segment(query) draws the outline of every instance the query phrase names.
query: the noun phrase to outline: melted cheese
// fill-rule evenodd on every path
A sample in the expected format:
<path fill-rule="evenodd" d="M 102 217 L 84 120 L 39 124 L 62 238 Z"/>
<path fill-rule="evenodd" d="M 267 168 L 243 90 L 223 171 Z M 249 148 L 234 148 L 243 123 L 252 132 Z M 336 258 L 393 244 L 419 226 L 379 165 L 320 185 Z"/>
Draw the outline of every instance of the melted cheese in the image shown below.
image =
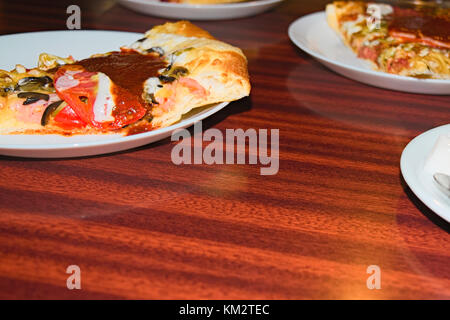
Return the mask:
<path fill-rule="evenodd" d="M 94 120 L 97 122 L 103 122 L 114 121 L 114 117 L 113 117 L 112 113 L 114 106 L 114 99 L 112 93 L 111 94 L 112 83 L 110 79 L 106 74 L 99 72 L 98 75 L 98 90 L 97 94 L 93 108 L 94 116 Z"/>

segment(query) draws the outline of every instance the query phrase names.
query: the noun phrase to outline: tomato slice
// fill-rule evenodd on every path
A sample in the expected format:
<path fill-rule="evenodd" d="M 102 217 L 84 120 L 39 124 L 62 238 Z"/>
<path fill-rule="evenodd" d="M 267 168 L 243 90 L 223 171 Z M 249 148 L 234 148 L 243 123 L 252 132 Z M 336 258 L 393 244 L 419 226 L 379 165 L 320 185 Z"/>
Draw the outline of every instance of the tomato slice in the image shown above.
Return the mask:
<path fill-rule="evenodd" d="M 107 75 L 99 72 L 88 72 L 82 66 L 76 65 L 69 65 L 59 68 L 54 77 L 54 85 L 59 97 L 65 101 L 82 121 L 91 125 L 96 128 L 105 129 L 118 129 L 128 124 L 133 123 L 142 118 L 146 112 L 146 108 L 143 107 L 138 98 L 133 95 L 126 90 L 117 86 L 111 81 Z"/>
<path fill-rule="evenodd" d="M 63 129 L 68 130 L 85 127 L 88 124 L 82 120 L 81 119 L 73 110 L 68 104 L 67 106 L 62 109 L 58 113 L 53 119 L 55 123 L 57 126 Z"/>
<path fill-rule="evenodd" d="M 60 98 L 66 102 L 82 121 L 89 123 L 97 127 L 98 126 L 94 119 L 93 106 L 96 96 L 97 80 L 95 79 L 96 73 L 84 71 L 81 67 L 75 66 L 63 66 L 55 73 L 54 84 L 56 91 Z"/>

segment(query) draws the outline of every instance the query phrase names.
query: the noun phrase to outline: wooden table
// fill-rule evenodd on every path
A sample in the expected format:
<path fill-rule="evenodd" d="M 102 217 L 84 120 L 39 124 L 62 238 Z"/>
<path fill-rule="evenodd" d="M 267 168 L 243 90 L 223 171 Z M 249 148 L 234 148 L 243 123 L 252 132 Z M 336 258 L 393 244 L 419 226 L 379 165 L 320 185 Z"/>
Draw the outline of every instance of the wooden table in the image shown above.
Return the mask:
<path fill-rule="evenodd" d="M 430 211 L 413 195 L 401 176 L 399 162 L 402 150 L 413 137 L 429 129 L 450 122 L 450 97 L 417 95 L 374 88 L 345 78 L 332 72 L 295 47 L 288 38 L 287 29 L 290 23 L 302 15 L 323 9 L 326 1 L 287 1 L 273 11 L 241 20 L 197 23 L 218 38 L 243 48 L 249 60 L 252 88 L 251 97 L 233 103 L 204 122 L 204 128 L 280 129 L 280 170 L 276 176 L 259 175 L 260 165 L 173 165 L 170 156 L 174 144 L 169 139 L 123 153 L 78 159 L 38 160 L 0 157 L 0 298 L 44 298 L 83 299 L 87 298 L 214 299 L 310 299 L 329 298 L 450 299 L 450 247 L 449 224 Z M 0 34 L 66 28 L 66 7 L 76 1 L 2 1 L 0 5 Z M 78 2 L 82 11 L 82 28 L 141 32 L 166 20 L 135 13 L 110 0 Z M 68 290 L 66 269 L 70 264 L 81 267 L 81 290 Z M 381 272 L 381 290 L 369 290 L 366 285 L 368 265 L 379 265 Z"/>

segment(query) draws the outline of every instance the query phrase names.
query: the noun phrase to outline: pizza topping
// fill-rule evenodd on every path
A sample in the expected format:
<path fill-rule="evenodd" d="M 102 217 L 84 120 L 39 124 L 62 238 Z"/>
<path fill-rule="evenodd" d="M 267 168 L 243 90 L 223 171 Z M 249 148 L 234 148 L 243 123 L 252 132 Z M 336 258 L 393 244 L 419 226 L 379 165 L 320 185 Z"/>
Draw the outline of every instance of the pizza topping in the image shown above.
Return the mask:
<path fill-rule="evenodd" d="M 350 37 L 354 34 L 359 32 L 363 30 L 364 25 L 366 24 L 366 20 L 364 15 L 360 14 L 356 16 L 356 19 L 354 19 L 347 21 L 343 22 L 342 27 L 348 38 L 349 37 Z"/>
<path fill-rule="evenodd" d="M 173 52 L 172 54 L 176 56 L 179 56 L 185 53 L 194 49 L 194 47 L 188 47 L 186 48 L 180 49 Z"/>
<path fill-rule="evenodd" d="M 23 105 L 27 105 L 33 103 L 37 101 L 42 100 L 48 101 L 49 99 L 49 95 L 47 94 L 38 93 L 34 92 L 22 92 L 17 94 L 18 98 L 23 98 L 27 99 L 23 102 Z"/>
<path fill-rule="evenodd" d="M 53 119 L 53 123 L 57 126 L 61 128 L 66 130 L 70 130 L 79 128 L 83 128 L 87 126 L 87 123 L 82 120 L 75 112 L 71 107 L 64 103 L 60 106 L 56 108 L 56 110 L 52 113 Z"/>
<path fill-rule="evenodd" d="M 429 48 L 424 48 L 419 52 L 419 56 L 422 57 L 424 57 L 428 55 L 430 51 Z"/>
<path fill-rule="evenodd" d="M 205 89 L 199 82 L 194 79 L 185 77 L 178 79 L 179 83 L 190 90 L 192 94 L 193 94 L 199 97 L 203 97 L 207 95 L 207 91 Z"/>
<path fill-rule="evenodd" d="M 50 115 L 64 102 L 61 100 L 59 100 L 48 105 L 43 114 L 41 118 L 41 125 L 43 126 L 47 125 L 48 122 L 50 118 Z"/>
<path fill-rule="evenodd" d="M 46 126 L 51 124 L 65 130 L 70 130 L 84 128 L 87 126 L 87 123 L 82 120 L 65 101 L 61 100 L 57 100 L 47 105 L 43 113 L 42 114 L 40 122 L 41 126 Z"/>
<path fill-rule="evenodd" d="M 74 77 L 77 73 L 78 74 L 82 72 L 82 70 L 73 70 L 67 69 L 65 72 L 64 76 L 58 77 L 56 78 L 55 85 L 60 91 L 67 90 L 74 87 L 78 86 L 80 83 L 80 81 Z"/>
<path fill-rule="evenodd" d="M 19 74 L 22 73 L 26 73 L 26 69 L 23 65 L 19 64 L 17 64 L 14 71 Z"/>
<path fill-rule="evenodd" d="M 144 55 L 131 50 L 127 50 L 120 52 L 112 52 L 108 54 L 97 56 L 79 61 L 72 65 L 60 67 L 55 76 L 55 87 L 60 95 L 83 121 L 97 128 L 110 129 L 117 129 L 137 121 L 147 113 L 148 106 L 146 105 L 148 101 L 144 100 L 144 82 L 150 77 L 159 76 L 159 69 L 166 66 L 165 62 L 156 55 L 152 54 Z"/>
<path fill-rule="evenodd" d="M 379 53 L 376 46 L 362 46 L 359 51 L 358 53 L 358 57 L 371 60 L 372 61 L 376 62 L 379 55 Z"/>
<path fill-rule="evenodd" d="M 61 65 L 68 64 L 70 64 L 74 62 L 73 56 L 69 56 L 68 58 L 63 58 L 53 55 L 46 53 L 41 53 L 39 57 L 38 64 L 38 68 L 41 70 L 45 70 L 45 71 L 57 68 Z"/>
<path fill-rule="evenodd" d="M 389 59 L 387 65 L 387 71 L 391 73 L 399 73 L 402 69 L 410 67 L 409 66 L 409 60 L 406 58 L 397 58 L 395 59 Z"/>
<path fill-rule="evenodd" d="M 0 97 L 5 97 L 10 93 L 13 91 L 14 91 L 14 86 L 13 86 L 10 84 L 8 84 L 8 85 L 0 87 Z"/>
<path fill-rule="evenodd" d="M 160 77 L 151 77 L 146 80 L 144 84 L 144 98 L 146 101 L 150 101 L 153 103 L 157 102 L 154 98 L 154 94 L 159 88 L 163 87 L 159 78 Z"/>
<path fill-rule="evenodd" d="M 98 82 L 96 73 L 88 72 L 84 71 L 81 66 L 70 65 L 59 68 L 55 75 L 55 88 L 60 98 L 67 102 L 82 119 L 86 122 L 91 123 L 95 126 L 99 126 L 94 121 L 94 114 L 92 111 L 92 107 L 94 103 L 96 95 L 97 85 Z"/>
<path fill-rule="evenodd" d="M 55 94 L 50 94 L 48 101 L 41 99 L 32 103 L 24 105 L 22 98 L 14 96 L 8 99 L 8 103 L 10 108 L 17 111 L 17 120 L 21 121 L 25 123 L 40 123 L 43 114 L 48 105 L 58 100 L 58 96 Z"/>
<path fill-rule="evenodd" d="M 103 122 L 112 121 L 116 120 L 113 118 L 112 113 L 114 106 L 114 97 L 112 96 L 111 89 L 112 83 L 109 77 L 99 71 L 98 76 L 98 86 L 97 95 L 93 107 L 94 121 L 99 122 Z"/>
<path fill-rule="evenodd" d="M 392 20 L 389 25 L 389 34 L 400 41 L 408 41 L 417 42 L 436 47 L 450 48 L 450 18 L 445 16 L 441 17 L 422 11 L 413 11 L 409 10 L 405 14 L 405 10 L 400 8 L 395 8 L 395 12 Z"/>
<path fill-rule="evenodd" d="M 163 84 L 170 84 L 174 82 L 178 79 L 182 77 L 187 76 L 189 73 L 188 69 L 184 67 L 178 66 L 169 65 L 168 67 L 162 70 L 162 74 L 157 77 L 152 77 L 146 80 L 144 84 L 144 99 L 151 102 L 153 104 L 157 104 L 161 103 L 155 98 L 156 91 L 164 87 Z"/>
<path fill-rule="evenodd" d="M 119 128 L 129 124 L 133 123 L 145 116 L 148 110 L 148 106 L 143 102 L 142 94 L 143 96 L 142 90 L 139 96 L 131 94 L 129 91 L 113 84 L 111 91 L 115 99 L 115 106 L 113 110 L 112 114 L 115 120 L 112 127 Z"/>
<path fill-rule="evenodd" d="M 170 83 L 176 80 L 176 78 L 172 76 L 161 75 L 158 77 L 161 82 L 164 83 Z"/>
<path fill-rule="evenodd" d="M 157 53 L 160 57 L 164 56 L 165 52 L 164 51 L 161 47 L 153 47 L 151 48 L 146 50 L 147 53 L 153 53 L 153 52 Z"/>
<path fill-rule="evenodd" d="M 177 92 L 180 92 L 179 88 L 184 88 L 188 90 L 192 94 L 199 98 L 203 98 L 207 96 L 208 92 L 199 82 L 192 78 L 185 77 L 181 77 L 172 83 L 168 84 L 162 89 L 157 94 L 156 98 L 158 102 L 158 106 L 152 109 L 152 116 L 160 116 L 163 112 L 167 112 L 173 110 L 177 102 Z"/>
<path fill-rule="evenodd" d="M 379 3 L 369 3 L 366 11 L 369 15 L 371 15 L 375 16 L 379 14 L 380 16 L 380 18 L 386 16 L 387 16 L 393 13 L 393 8 L 391 5 Z"/>
<path fill-rule="evenodd" d="M 84 71 L 81 66 L 69 65 L 60 68 L 55 75 L 55 87 L 60 97 L 67 102 L 70 107 L 78 116 L 83 122 L 88 123 L 95 127 L 100 129 L 107 128 L 116 128 L 121 126 L 115 123 L 115 119 L 112 114 L 113 104 L 107 104 L 107 98 L 112 100 L 112 84 L 109 78 L 102 73 L 90 72 Z"/>
<path fill-rule="evenodd" d="M 170 75 L 175 77 L 179 77 L 188 75 L 189 73 L 188 69 L 184 68 L 186 67 L 176 66 L 178 67 L 173 67 L 170 71 Z"/>
<path fill-rule="evenodd" d="M 83 66 L 85 70 L 92 72 L 101 72 L 105 74 L 111 79 L 113 83 L 129 91 L 137 96 L 142 95 L 143 86 L 144 82 L 150 77 L 158 75 L 158 70 L 165 67 L 168 64 L 163 60 L 151 54 L 148 55 L 140 54 L 134 51 L 129 51 L 125 52 L 113 52 L 108 55 L 91 58 L 79 61 L 75 64 Z"/>
<path fill-rule="evenodd" d="M 10 75 L 10 73 L 3 70 L 0 70 L 0 97 L 3 97 L 7 95 L 10 91 L 14 90 L 14 85 L 13 80 Z"/>
<path fill-rule="evenodd" d="M 180 35 L 169 34 L 159 34 L 159 40 L 158 47 L 164 48 L 169 52 L 173 51 L 172 47 L 173 48 L 177 47 L 182 43 L 191 39 L 193 39 L 189 37 L 185 37 Z M 146 53 L 148 49 L 155 48 L 155 43 L 151 37 L 147 37 L 143 40 L 141 39 L 131 44 L 130 48 L 138 51 L 142 53 Z"/>
<path fill-rule="evenodd" d="M 48 76 L 43 76 L 41 77 L 26 77 L 19 79 L 15 87 L 16 92 L 17 91 L 22 91 L 43 90 L 47 90 L 51 88 L 52 86 L 53 80 Z"/>

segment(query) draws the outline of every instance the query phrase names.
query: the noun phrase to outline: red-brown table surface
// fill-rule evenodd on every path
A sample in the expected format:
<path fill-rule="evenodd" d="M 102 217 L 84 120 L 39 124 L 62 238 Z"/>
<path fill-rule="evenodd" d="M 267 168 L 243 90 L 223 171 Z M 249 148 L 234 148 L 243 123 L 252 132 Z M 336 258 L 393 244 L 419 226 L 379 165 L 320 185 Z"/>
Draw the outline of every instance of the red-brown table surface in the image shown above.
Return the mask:
<path fill-rule="evenodd" d="M 411 139 L 422 132 L 450 121 L 450 97 L 412 94 L 379 89 L 350 80 L 328 70 L 292 44 L 287 35 L 288 25 L 302 15 L 323 9 L 326 1 L 287 1 L 271 12 L 238 20 L 197 22 L 218 38 L 242 48 L 248 57 L 252 88 L 251 97 L 231 104 L 204 122 L 204 128 L 280 129 L 280 169 L 276 176 L 260 176 L 259 165 L 173 165 L 170 156 L 174 144 L 169 139 L 123 153 L 78 159 L 38 160 L 0 157 L 0 298 L 102 298 L 213 299 L 404 298 L 450 298 L 450 246 L 449 225 L 422 204 L 412 193 L 403 180 L 399 167 L 400 153 Z M 66 29 L 66 7 L 76 1 L 0 1 L 0 34 L 46 30 Z M 82 13 L 82 28 L 142 32 L 166 20 L 135 13 L 112 1 L 79 1 Z M 68 290 L 66 269 L 70 264 L 81 267 L 81 290 Z M 378 265 L 381 270 L 381 290 L 369 290 L 366 285 L 368 265 Z"/>

